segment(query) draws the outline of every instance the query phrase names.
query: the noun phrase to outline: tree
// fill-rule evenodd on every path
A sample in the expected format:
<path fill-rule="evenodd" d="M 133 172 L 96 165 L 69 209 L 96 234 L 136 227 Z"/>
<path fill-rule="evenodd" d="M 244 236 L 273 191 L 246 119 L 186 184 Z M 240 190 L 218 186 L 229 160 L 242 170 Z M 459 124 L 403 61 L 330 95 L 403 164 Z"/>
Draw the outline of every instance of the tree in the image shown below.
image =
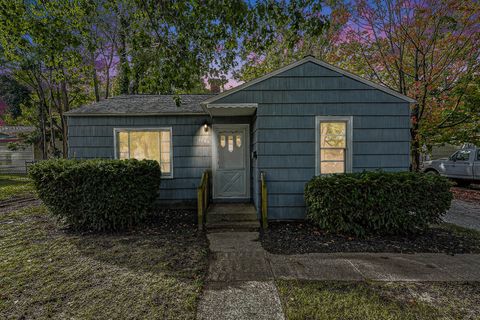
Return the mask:
<path fill-rule="evenodd" d="M 25 86 L 20 83 L 10 76 L 6 75 L 0 75 L 0 100 L 6 104 L 8 108 L 6 111 L 14 118 L 20 117 L 22 114 L 22 105 L 26 105 L 30 103 L 31 99 L 29 89 Z"/>
<path fill-rule="evenodd" d="M 315 36 L 322 32 L 327 22 L 321 11 L 321 1 L 313 0 L 278 1 L 262 0 L 251 3 L 242 0 L 226 1 L 207 1 L 201 2 L 189 0 L 170 2 L 160 2 L 152 0 L 138 0 L 130 4 L 127 26 L 130 32 L 127 43 L 130 69 L 121 72 L 122 77 L 129 74 L 130 92 L 173 93 L 188 91 L 203 82 L 202 78 L 222 78 L 250 52 L 260 52 L 272 46 L 282 35 L 287 45 L 292 46 L 304 36 Z M 122 80 L 120 87 L 125 87 Z"/>
<path fill-rule="evenodd" d="M 476 74 L 469 79 L 463 79 L 458 82 L 460 82 L 452 92 L 452 98 L 455 102 L 454 107 L 443 111 L 440 117 L 442 119 L 440 123 L 424 123 L 424 129 L 425 135 L 432 137 L 431 139 L 439 143 L 449 143 L 455 145 L 461 145 L 465 143 L 480 145 L 480 76 Z"/>
<path fill-rule="evenodd" d="M 344 6 L 336 1 L 331 3 L 331 12 L 328 16 L 323 13 L 322 3 L 318 1 L 292 2 L 283 2 L 274 6 L 268 2 L 260 2 L 252 15 L 257 24 L 253 24 L 244 45 L 241 55 L 244 62 L 240 69 L 235 74 L 236 78 L 243 81 L 249 81 L 277 69 L 281 66 L 294 62 L 308 55 L 312 55 L 320 59 L 331 60 L 329 56 L 335 52 L 335 44 L 338 40 L 339 35 L 348 18 Z"/>
<path fill-rule="evenodd" d="M 38 111 L 38 121 L 41 134 L 41 143 L 44 159 L 50 154 L 57 154 L 55 137 L 59 135 L 62 141 L 62 152 L 65 158 L 67 154 L 67 126 L 63 114 L 71 108 L 77 106 L 85 101 L 85 91 L 83 86 L 87 72 L 84 61 L 79 49 L 88 30 L 85 24 L 87 14 L 92 10 L 91 2 L 80 0 L 74 0 L 67 2 L 59 0 L 44 2 L 14 0 L 2 5 L 0 17 L 0 45 L 3 50 L 4 60 L 4 66 L 16 80 L 29 88 L 34 95 L 33 99 Z"/>
<path fill-rule="evenodd" d="M 430 146 L 437 142 L 454 141 L 456 133 L 477 110 L 467 107 L 464 93 L 469 87 L 480 66 L 480 3 L 475 1 L 441 0 L 423 0 L 419 1 L 401 0 L 377 0 L 373 1 L 357 0 L 351 10 L 351 24 L 344 43 L 340 47 L 343 58 L 353 62 L 345 66 L 349 69 L 417 100 L 412 106 L 411 114 L 412 166 L 415 171 L 419 168 L 420 152 L 423 145 Z"/>
<path fill-rule="evenodd" d="M 294 43 L 303 35 L 314 35 L 320 32 L 326 22 L 320 14 L 320 0 L 303 0 L 281 1 L 260 0 L 255 2 L 240 0 L 219 1 L 213 0 L 202 1 L 192 0 L 167 1 L 145 0 L 56 0 L 46 1 L 0 0 L 0 69 L 30 90 L 32 103 L 35 108 L 44 158 L 58 154 L 57 145 L 58 137 L 62 142 L 62 155 L 67 157 L 67 126 L 64 113 L 87 102 L 108 98 L 113 87 L 116 94 L 152 93 L 163 94 L 174 94 L 205 91 L 205 78 L 223 78 L 239 61 L 239 53 L 243 50 L 260 50 L 274 41 L 281 30 L 286 34 L 288 43 Z"/>

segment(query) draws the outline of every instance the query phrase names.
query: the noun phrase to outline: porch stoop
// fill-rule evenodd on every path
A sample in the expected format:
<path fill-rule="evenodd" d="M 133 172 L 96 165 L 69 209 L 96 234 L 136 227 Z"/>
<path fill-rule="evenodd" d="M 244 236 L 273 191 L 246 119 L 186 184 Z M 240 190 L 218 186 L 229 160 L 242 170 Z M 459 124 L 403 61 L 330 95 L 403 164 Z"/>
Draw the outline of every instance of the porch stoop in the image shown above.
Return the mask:
<path fill-rule="evenodd" d="M 255 208 L 251 203 L 211 203 L 207 211 L 206 220 L 206 226 L 209 231 L 251 231 L 255 231 L 259 229 L 260 225 Z"/>

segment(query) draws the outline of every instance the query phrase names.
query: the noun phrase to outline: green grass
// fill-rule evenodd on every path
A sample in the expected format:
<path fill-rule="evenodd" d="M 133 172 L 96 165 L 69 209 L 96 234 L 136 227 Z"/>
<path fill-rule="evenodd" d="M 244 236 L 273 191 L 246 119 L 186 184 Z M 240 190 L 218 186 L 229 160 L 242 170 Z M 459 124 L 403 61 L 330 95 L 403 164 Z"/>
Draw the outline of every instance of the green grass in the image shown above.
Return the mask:
<path fill-rule="evenodd" d="M 449 231 L 458 236 L 463 237 L 476 239 L 480 240 L 480 231 L 473 229 L 467 228 L 453 224 L 444 222 L 436 226 L 442 229 Z"/>
<path fill-rule="evenodd" d="M 480 299 L 480 283 L 445 283 L 385 282 L 353 282 L 311 281 L 307 282 L 279 280 L 277 285 L 287 319 L 346 320 L 350 319 L 375 320 L 397 320 L 472 319 L 478 319 L 480 315 L 480 308 L 477 303 Z"/>
<path fill-rule="evenodd" d="M 26 196 L 34 194 L 34 187 L 32 181 L 25 175 L 10 175 L 0 174 L 0 201 L 8 199 L 17 196 Z"/>
<path fill-rule="evenodd" d="M 0 319 L 43 319 L 47 318 L 78 319 L 194 319 L 208 264 L 206 236 L 197 233 L 194 226 L 179 225 L 177 229 L 157 226 L 119 234 L 83 234 L 73 233 L 51 218 L 43 205 L 0 215 Z"/>

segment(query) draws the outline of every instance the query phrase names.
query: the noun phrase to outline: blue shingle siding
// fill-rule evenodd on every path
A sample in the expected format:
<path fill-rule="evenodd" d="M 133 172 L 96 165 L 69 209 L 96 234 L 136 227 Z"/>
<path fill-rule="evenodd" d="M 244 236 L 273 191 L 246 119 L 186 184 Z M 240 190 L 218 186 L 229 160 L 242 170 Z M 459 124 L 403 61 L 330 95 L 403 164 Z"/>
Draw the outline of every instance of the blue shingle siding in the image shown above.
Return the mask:
<path fill-rule="evenodd" d="M 260 203 L 260 174 L 258 164 L 258 158 L 252 158 L 251 161 L 252 172 L 251 173 L 252 195 L 252 199 L 254 204 L 257 209 L 257 213 L 259 213 Z M 251 154 L 258 154 L 259 150 L 258 149 L 258 121 L 255 115 L 252 120 L 251 133 Z"/>
<path fill-rule="evenodd" d="M 160 200 L 168 203 L 191 201 L 196 201 L 196 190 L 203 172 L 207 169 L 211 170 L 212 160 L 211 138 L 212 130 L 204 131 L 202 126 L 206 121 L 211 124 L 250 124 L 250 151 L 257 154 L 257 159 L 252 158 L 250 171 L 252 200 L 256 207 L 260 207 L 260 171 L 266 172 L 268 192 L 269 219 L 300 219 L 306 217 L 303 197 L 305 183 L 315 175 L 315 116 L 353 116 L 353 134 L 352 171 L 359 172 L 366 170 L 405 171 L 409 170 L 410 132 L 410 115 L 409 104 L 406 100 L 309 61 L 288 70 L 218 99 L 213 103 L 258 103 L 257 113 L 250 117 L 210 117 L 204 114 L 199 102 L 210 96 L 184 96 L 186 108 L 180 110 L 170 102 L 171 97 L 153 96 L 124 96 L 104 102 L 105 106 L 86 107 L 69 115 L 69 156 L 79 158 L 114 158 L 113 128 L 135 128 L 172 127 L 173 137 L 173 179 L 162 179 Z M 136 115 L 123 115 L 129 111 L 135 111 Z M 92 115 L 88 112 L 99 112 L 103 114 Z M 139 115 L 147 110 L 150 115 Z M 161 104 L 166 101 L 170 103 L 166 107 Z M 146 104 L 138 109 L 137 104 Z M 113 115 L 102 115 L 109 112 Z"/>
<path fill-rule="evenodd" d="M 211 170 L 212 161 L 211 140 L 211 126 L 206 133 L 203 127 L 205 122 L 210 124 L 215 123 L 221 124 L 226 123 L 247 123 L 251 125 L 251 117 L 219 117 L 212 119 L 208 115 L 190 116 L 183 115 L 169 116 L 76 116 L 68 117 L 69 129 L 68 135 L 69 141 L 69 157 L 82 159 L 103 158 L 115 158 L 114 149 L 113 128 L 143 128 L 172 127 L 173 151 L 173 179 L 166 178 L 162 180 L 161 185 L 160 200 L 165 203 L 184 202 L 194 202 L 197 198 L 196 189 L 199 185 L 202 173 L 206 170 Z"/>
<path fill-rule="evenodd" d="M 260 171 L 266 172 L 269 195 L 269 219 L 299 219 L 305 217 L 303 194 L 305 183 L 315 175 L 315 116 L 353 116 L 353 171 L 357 172 L 365 170 L 382 169 L 386 171 L 405 171 L 409 170 L 410 131 L 410 112 L 408 103 L 399 98 L 311 62 L 308 62 L 227 96 L 214 103 L 258 103 L 258 108 L 253 120 L 252 151 L 257 151 L 258 158 L 252 162 L 253 192 L 253 201 L 257 206 L 260 196 L 259 183 Z"/>
<path fill-rule="evenodd" d="M 190 201 L 196 201 L 196 189 L 199 184 L 202 173 L 207 169 L 211 169 L 211 130 L 205 132 L 203 128 L 205 121 L 211 122 L 209 117 L 205 115 L 193 116 L 181 115 L 177 116 L 76 116 L 68 118 L 69 126 L 69 157 L 82 158 L 114 158 L 114 151 L 113 128 L 141 128 L 172 127 L 173 151 L 173 179 L 163 179 L 161 185 L 160 200 L 168 203 Z"/>

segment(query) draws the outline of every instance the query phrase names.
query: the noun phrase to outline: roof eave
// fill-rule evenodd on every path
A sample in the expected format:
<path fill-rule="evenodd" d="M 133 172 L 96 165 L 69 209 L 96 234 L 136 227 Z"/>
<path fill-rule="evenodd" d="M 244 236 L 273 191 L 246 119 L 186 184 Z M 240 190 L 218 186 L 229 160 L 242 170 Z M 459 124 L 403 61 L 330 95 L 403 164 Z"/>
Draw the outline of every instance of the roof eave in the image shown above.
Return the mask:
<path fill-rule="evenodd" d="M 83 116 L 185 116 L 189 115 L 188 116 L 196 115 L 200 116 L 204 115 L 208 115 L 208 113 L 200 112 L 193 112 L 189 113 L 185 112 L 179 113 L 162 113 L 156 112 L 154 113 L 65 113 L 64 115 L 68 117 Z"/>

